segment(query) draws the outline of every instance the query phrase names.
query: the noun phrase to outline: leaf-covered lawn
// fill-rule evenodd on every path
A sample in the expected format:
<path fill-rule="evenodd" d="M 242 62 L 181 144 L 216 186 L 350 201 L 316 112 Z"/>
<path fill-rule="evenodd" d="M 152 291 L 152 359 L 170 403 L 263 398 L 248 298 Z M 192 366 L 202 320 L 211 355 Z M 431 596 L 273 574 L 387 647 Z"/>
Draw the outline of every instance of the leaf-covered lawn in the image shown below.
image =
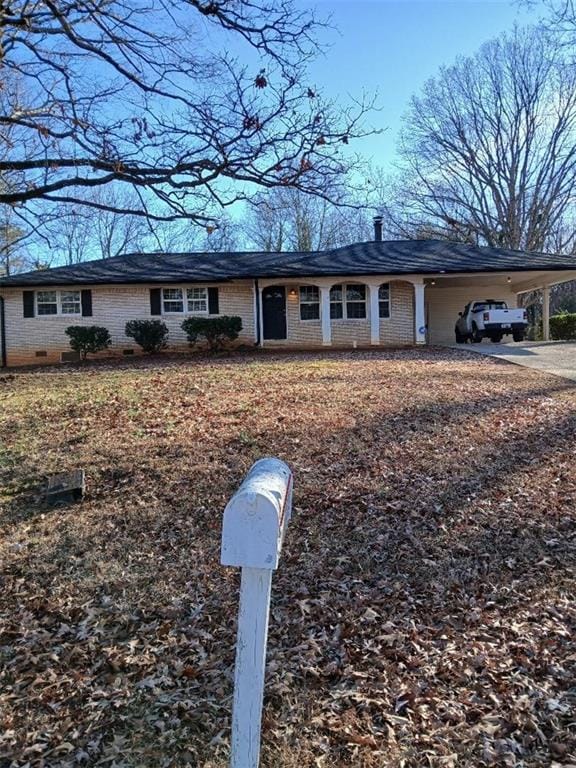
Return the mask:
<path fill-rule="evenodd" d="M 576 556 L 576 388 L 569 382 L 462 352 L 406 351 L 261 356 L 88 366 L 85 370 L 57 369 L 0 377 L 1 636 L 0 645 L 0 766 L 225 767 L 227 758 L 239 573 L 219 566 L 220 523 L 224 504 L 254 460 L 271 453 L 289 462 L 295 473 L 295 510 L 279 570 L 274 576 L 263 736 L 263 768 L 446 766 L 566 766 L 576 762 L 576 659 L 574 583 Z M 47 475 L 77 467 L 87 469 L 88 495 L 80 505 L 49 511 L 37 493 Z"/>

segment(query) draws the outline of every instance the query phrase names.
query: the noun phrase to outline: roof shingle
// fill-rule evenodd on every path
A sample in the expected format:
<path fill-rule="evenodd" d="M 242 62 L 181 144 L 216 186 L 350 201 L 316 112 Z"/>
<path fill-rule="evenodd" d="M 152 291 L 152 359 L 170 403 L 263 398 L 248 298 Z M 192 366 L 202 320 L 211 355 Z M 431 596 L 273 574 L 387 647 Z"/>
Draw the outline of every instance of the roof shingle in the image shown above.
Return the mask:
<path fill-rule="evenodd" d="M 46 285 L 208 282 L 216 282 L 247 278 L 281 278 L 382 274 L 387 275 L 492 272 L 497 271 L 516 271 L 565 270 L 576 269 L 576 255 L 566 256 L 479 246 L 440 240 L 400 240 L 364 242 L 320 252 L 292 252 L 276 253 L 254 252 L 210 253 L 136 253 L 104 260 L 98 260 L 21 274 L 0 280 L 0 286 L 27 286 Z"/>

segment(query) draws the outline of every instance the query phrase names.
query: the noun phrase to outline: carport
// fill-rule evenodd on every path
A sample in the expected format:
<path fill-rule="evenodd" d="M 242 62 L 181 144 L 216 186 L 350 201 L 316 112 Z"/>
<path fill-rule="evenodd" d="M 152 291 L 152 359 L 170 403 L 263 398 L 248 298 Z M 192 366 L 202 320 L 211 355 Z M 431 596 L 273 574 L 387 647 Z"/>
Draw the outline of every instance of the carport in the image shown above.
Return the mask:
<path fill-rule="evenodd" d="M 427 343 L 432 344 L 454 344 L 454 327 L 459 313 L 467 303 L 473 300 L 490 299 L 507 302 L 510 307 L 517 307 L 520 294 L 536 290 L 543 290 L 543 328 L 544 340 L 549 340 L 550 289 L 553 285 L 576 280 L 576 269 L 560 269 L 536 270 L 518 270 L 506 272 L 482 271 L 457 274 L 439 274 L 426 277 L 424 297 L 427 329 Z"/>

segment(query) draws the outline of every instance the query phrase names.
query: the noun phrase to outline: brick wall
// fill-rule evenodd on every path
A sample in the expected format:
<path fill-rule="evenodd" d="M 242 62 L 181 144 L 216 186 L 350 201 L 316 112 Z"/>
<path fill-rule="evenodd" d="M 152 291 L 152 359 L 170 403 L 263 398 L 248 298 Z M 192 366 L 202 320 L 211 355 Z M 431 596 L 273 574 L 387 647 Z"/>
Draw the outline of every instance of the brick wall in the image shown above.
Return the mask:
<path fill-rule="evenodd" d="M 126 337 L 124 331 L 126 321 L 134 319 L 154 319 L 150 311 L 150 285 L 124 285 L 120 286 L 84 286 L 92 289 L 92 317 L 68 316 L 46 316 L 30 318 L 23 318 L 22 288 L 5 288 L 0 290 L 5 302 L 7 361 L 9 366 L 60 362 L 62 352 L 70 352 L 69 340 L 64 331 L 69 325 L 98 325 L 106 327 L 112 336 L 112 348 L 99 356 L 122 355 L 124 350 L 133 349 L 135 354 L 139 354 L 140 350 L 133 340 Z M 243 326 L 239 342 L 254 345 L 253 289 L 251 281 L 219 285 L 219 315 L 236 315 L 241 317 Z M 165 315 L 161 318 L 169 328 L 169 344 L 172 349 L 184 350 L 188 348 L 186 337 L 180 326 L 185 315 Z M 45 356 L 37 357 L 37 352 L 46 352 Z M 56 291 L 67 286 L 55 286 Z M 81 290 L 83 286 L 73 287 Z"/>
<path fill-rule="evenodd" d="M 391 286 L 391 318 L 380 320 L 380 344 L 385 345 L 398 345 L 414 343 L 414 292 L 412 284 L 404 281 L 392 281 Z M 300 320 L 299 285 L 307 284 L 286 284 L 287 310 L 287 340 L 265 340 L 265 347 L 317 347 L 322 345 L 321 320 Z M 332 347 L 352 347 L 355 341 L 358 346 L 370 346 L 370 325 L 368 291 L 367 294 L 367 319 L 332 320 Z"/>
<path fill-rule="evenodd" d="M 391 307 L 390 318 L 380 320 L 380 343 L 384 345 L 393 345 L 414 344 L 414 288 L 412 284 L 404 281 L 394 281 L 390 283 L 391 297 Z"/>
<path fill-rule="evenodd" d="M 299 285 L 288 285 L 286 290 L 287 294 L 287 330 L 288 340 L 282 344 L 290 346 L 317 347 L 322 345 L 322 333 L 320 320 L 312 320 L 302 321 L 300 318 L 299 289 Z M 267 341 L 265 346 L 269 346 L 272 343 Z M 290 295 L 293 290 L 294 295 Z"/>
<path fill-rule="evenodd" d="M 0 293 L 5 299 L 7 351 L 8 366 L 60 362 L 62 353 L 70 351 L 68 338 L 63 331 L 70 325 L 102 325 L 111 332 L 113 346 L 99 356 L 122 355 L 124 350 L 134 350 L 134 354 L 141 354 L 135 343 L 123 334 L 126 321 L 133 319 L 150 319 L 150 285 L 124 285 L 119 286 L 77 286 L 78 290 L 89 287 L 92 291 L 93 316 L 89 317 L 67 316 L 51 316 L 23 318 L 22 288 L 0 289 Z M 413 321 L 413 286 L 409 283 L 394 280 L 391 284 L 391 318 L 380 320 L 380 342 L 384 345 L 411 344 L 414 338 Z M 219 315 L 236 315 L 242 318 L 243 327 L 239 343 L 253 345 L 255 340 L 252 281 L 240 281 L 233 283 L 219 285 Z M 321 321 L 301 321 L 300 316 L 298 284 L 286 284 L 288 340 L 284 341 L 266 341 L 265 347 L 320 347 L 322 343 Z M 332 320 L 332 347 L 370 346 L 370 317 L 360 320 Z M 185 314 L 161 316 L 169 329 L 169 348 L 183 351 L 188 349 L 186 338 L 180 326 Z M 54 286 L 56 291 L 68 286 Z M 37 357 L 37 352 L 46 353 L 41 357 Z"/>

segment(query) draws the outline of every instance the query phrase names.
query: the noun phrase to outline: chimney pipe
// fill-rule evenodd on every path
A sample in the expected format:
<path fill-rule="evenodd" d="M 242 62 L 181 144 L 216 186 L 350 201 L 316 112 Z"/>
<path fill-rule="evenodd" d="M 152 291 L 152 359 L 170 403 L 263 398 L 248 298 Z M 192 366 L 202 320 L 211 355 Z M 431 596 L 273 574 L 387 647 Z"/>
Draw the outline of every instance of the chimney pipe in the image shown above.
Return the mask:
<path fill-rule="evenodd" d="M 374 240 L 377 242 L 381 242 L 383 238 L 383 216 L 375 216 L 373 222 L 374 220 Z"/>

